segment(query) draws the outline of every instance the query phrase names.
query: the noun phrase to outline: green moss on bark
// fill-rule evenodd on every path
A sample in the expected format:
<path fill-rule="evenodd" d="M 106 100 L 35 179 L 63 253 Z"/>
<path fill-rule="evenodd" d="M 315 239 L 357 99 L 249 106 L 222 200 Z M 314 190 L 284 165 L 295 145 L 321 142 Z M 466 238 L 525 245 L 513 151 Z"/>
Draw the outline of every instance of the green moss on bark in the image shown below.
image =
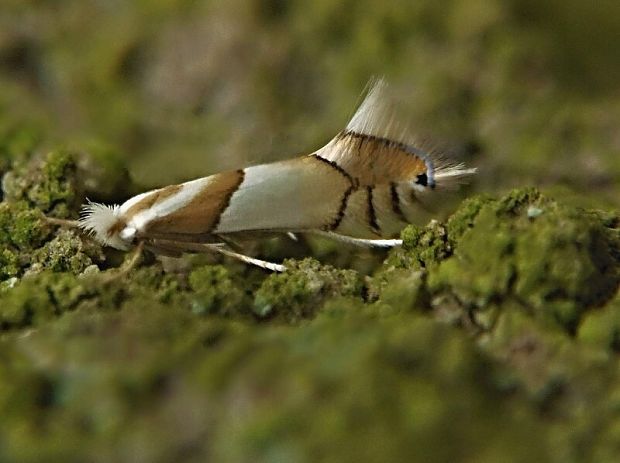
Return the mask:
<path fill-rule="evenodd" d="M 9 247 L 21 250 L 29 250 L 39 247 L 43 242 L 51 234 L 51 228 L 45 224 L 39 211 L 29 208 L 26 202 L 23 201 L 15 203 L 4 202 L 0 203 L 0 242 L 3 247 Z"/>
<path fill-rule="evenodd" d="M 424 228 L 413 225 L 409 225 L 402 231 L 401 236 L 403 242 L 402 253 L 395 252 L 388 261 L 388 265 L 394 265 L 397 267 L 407 267 L 412 264 L 415 267 L 424 268 L 431 267 L 452 254 L 452 248 L 448 240 L 447 231 L 445 225 L 435 220 L 433 220 Z"/>
<path fill-rule="evenodd" d="M 582 342 L 602 348 L 610 352 L 616 353 L 620 352 L 620 297 L 616 296 L 612 301 L 607 304 L 602 308 L 598 308 L 590 311 L 585 315 L 579 327 L 577 334 L 578 339 Z"/>
<path fill-rule="evenodd" d="M 452 223 L 460 230 L 465 230 L 456 240 L 454 255 L 429 272 L 429 290 L 435 294 L 448 293 L 454 296 L 463 307 L 470 309 L 482 308 L 512 300 L 541 317 L 548 317 L 573 333 L 584 310 L 606 301 L 617 288 L 620 277 L 620 263 L 617 252 L 620 242 L 618 230 L 610 226 L 611 221 L 602 219 L 596 214 L 565 206 L 545 198 L 533 190 L 517 190 L 497 201 L 487 202 L 477 213 L 466 227 Z"/>
<path fill-rule="evenodd" d="M 2 450 L 4 458 L 31 458 L 33 450 L 60 458 L 78 454 L 88 459 L 93 451 L 110 459 L 125 459 L 138 438 L 124 427 L 125 420 L 142 417 L 158 429 L 179 429 L 167 409 L 193 416 L 191 430 L 186 436 L 161 439 L 150 447 L 151 457 L 181 454 L 188 444 L 197 455 L 216 455 L 219 461 L 235 461 L 248 454 L 261 459 L 327 452 L 339 461 L 368 457 L 367 441 L 383 442 L 373 458 L 397 460 L 415 450 L 419 456 L 453 459 L 472 454 L 480 461 L 544 459 L 552 442 L 561 442 L 563 459 L 609 454 L 618 441 L 612 425 L 620 408 L 609 408 L 620 380 L 612 374 L 618 342 L 617 303 L 605 304 L 619 285 L 620 241 L 617 213 L 585 211 L 550 200 L 533 189 L 517 190 L 499 199 L 477 197 L 466 200 L 448 220 L 403 230 L 404 247 L 394 250 L 371 277 L 325 265 L 311 259 L 286 261 L 287 272 L 249 279 L 223 265 L 207 265 L 182 273 L 167 272 L 153 260 L 114 280 L 115 269 L 100 272 L 104 257 L 99 246 L 71 231 L 48 226 L 40 214 L 66 209 L 73 216 L 82 178 L 68 157 L 58 155 L 9 175 L 8 187 L 19 185 L 0 206 L 1 273 L 0 318 L 6 360 L 0 374 L 14 379 L 0 390 L 0 409 L 10 425 L 0 427 L 12 444 Z M 601 431 L 584 454 L 579 445 L 594 428 Z M 228 410 L 243 403 L 243 419 L 231 418 Z M 35 421 L 45 430 L 14 431 Z M 109 446 L 110 438 L 123 434 L 120 445 Z M 51 180 L 36 187 L 30 183 L 45 176 Z M 206 441 L 199 436 L 214 431 L 214 439 Z M 446 448 L 445 439 L 462 443 Z M 62 370 L 70 360 L 76 371 Z M 77 443 L 78 422 L 83 438 Z M 149 423 L 138 430 L 149 434 Z"/>
<path fill-rule="evenodd" d="M 82 184 L 77 175 L 77 166 L 75 158 L 72 154 L 62 150 L 56 150 L 48 153 L 43 159 L 29 162 L 22 162 L 4 176 L 2 183 L 2 187 L 5 199 L 9 201 L 25 201 L 32 207 L 40 210 L 47 214 L 62 218 L 69 216 L 70 212 L 78 208 L 82 199 Z"/>
<path fill-rule="evenodd" d="M 551 442 L 561 442 L 563 459 L 584 455 L 579 445 L 594 427 L 602 432 L 586 454 L 607 455 L 617 442 L 612 424 L 618 413 L 606 406 L 620 382 L 611 372 L 616 346 L 616 303 L 598 309 L 617 287 L 619 243 L 616 214 L 583 211 L 557 203 L 530 189 L 498 199 L 471 198 L 448 220 L 404 231 L 404 249 L 394 251 L 372 277 L 323 265 L 312 259 L 286 261 L 287 272 L 267 276 L 251 298 L 252 285 L 222 265 L 201 266 L 185 274 L 165 273 L 159 264 L 148 261 L 122 278 L 109 280 L 114 271 L 98 272 L 91 262 L 100 262 L 97 248 L 70 231 L 51 232 L 27 203 L 6 203 L 3 238 L 10 253 L 4 265 L 6 277 L 28 270 L 28 277 L 8 281 L 0 293 L 0 320 L 9 359 L 0 373 L 15 378 L 8 389 L 0 389 L 0 408 L 14 426 L 36 419 L 46 431 L 15 434 L 12 427 L 0 426 L 0 431 L 14 443 L 3 450 L 8 458 L 29 456 L 29 447 L 60 456 L 79 454 L 88 459 L 91 450 L 112 459 L 123 459 L 138 437 L 129 432 L 120 444 L 110 447 L 108 440 L 122 432 L 124 420 L 144 416 L 159 429 L 177 429 L 177 423 L 165 410 L 210 410 L 193 415 L 192 431 L 182 439 L 167 437 L 151 447 L 151 456 L 176 454 L 187 444 L 198 454 L 217 455 L 219 461 L 234 461 L 243 456 L 300 455 L 325 451 L 339 460 L 368 456 L 367 440 L 383 442 L 375 457 L 396 459 L 415 450 L 421 455 L 454 459 L 467 453 L 492 462 L 509 455 L 516 461 L 547 458 Z M 35 358 L 46 352 L 47 363 L 34 368 L 10 350 L 18 342 Z M 92 423 L 85 435 L 86 447 L 72 441 L 78 423 Z M 243 402 L 243 420 L 229 417 L 229 409 Z M 20 212 L 23 229 L 12 231 L 11 213 Z M 28 268 L 19 262 L 22 251 L 34 251 Z M 210 442 L 198 437 L 216 423 L 215 436 Z M 68 359 L 75 363 L 78 373 L 60 371 Z M 445 438 L 463 443 L 456 447 L 445 447 Z M 541 425 L 540 413 L 550 421 Z M 578 343 L 568 335 L 577 332 Z"/>
<path fill-rule="evenodd" d="M 247 315 L 251 313 L 250 306 L 251 300 L 242 289 L 243 282 L 238 279 L 233 280 L 230 273 L 226 267 L 219 265 L 201 267 L 192 271 L 189 276 L 189 284 L 193 293 L 191 297 L 192 311 L 197 314 L 207 315 L 218 314 L 226 316 Z"/>
<path fill-rule="evenodd" d="M 43 220 L 40 211 L 28 208 L 27 202 L 21 201 L 16 203 L 0 202 L 0 280 L 15 276 L 21 275 L 24 269 L 30 265 L 32 254 L 47 239 L 51 236 L 52 230 Z"/>
<path fill-rule="evenodd" d="M 79 274 L 83 272 L 95 262 L 93 261 L 101 262 L 104 258 L 101 252 L 101 248 L 88 240 L 84 241 L 80 235 L 72 230 L 63 230 L 59 230 L 54 238 L 38 249 L 32 252 L 30 260 L 31 269 L 36 268 L 48 269 L 57 272 L 70 272 L 74 274 Z"/>
<path fill-rule="evenodd" d="M 74 308 L 81 298 L 87 297 L 93 291 L 88 289 L 87 283 L 78 281 L 73 275 L 58 273 L 45 272 L 35 276 L 24 279 L 13 288 L 0 296 L 0 326 L 5 329 L 21 328 L 36 325 L 55 317 L 68 310 Z"/>
<path fill-rule="evenodd" d="M 361 297 L 364 287 L 362 278 L 358 273 L 352 270 L 341 270 L 328 266 L 324 266 L 314 259 L 308 258 L 298 262 L 291 260 L 284 262 L 288 269 L 283 273 L 270 275 L 256 292 L 254 300 L 254 312 L 258 317 L 265 318 L 278 317 L 290 322 L 296 322 L 302 319 L 314 316 L 320 308 L 323 302 L 329 298 L 337 296 L 354 296 Z"/>

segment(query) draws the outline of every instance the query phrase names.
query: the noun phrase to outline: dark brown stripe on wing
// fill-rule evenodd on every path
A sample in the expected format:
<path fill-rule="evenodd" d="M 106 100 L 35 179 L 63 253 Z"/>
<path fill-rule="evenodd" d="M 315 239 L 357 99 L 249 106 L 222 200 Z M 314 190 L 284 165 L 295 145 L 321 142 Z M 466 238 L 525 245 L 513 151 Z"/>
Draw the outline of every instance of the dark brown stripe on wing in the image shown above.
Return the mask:
<path fill-rule="evenodd" d="M 404 143 L 373 135 L 355 132 L 353 131 L 347 131 L 343 133 L 343 138 L 350 137 L 358 140 L 358 145 L 360 152 L 365 140 L 371 143 L 375 143 L 387 148 L 394 148 L 415 157 L 420 158 L 421 153 L 416 152 L 417 150 L 411 146 Z"/>
<path fill-rule="evenodd" d="M 367 198 L 368 222 L 373 231 L 380 234 L 380 227 L 377 221 L 377 217 L 373 202 L 373 192 L 374 186 L 368 186 L 366 190 L 367 192 Z"/>
<path fill-rule="evenodd" d="M 202 190 L 196 193 L 194 197 L 184 205 L 164 216 L 157 217 L 147 223 L 144 233 L 147 237 L 151 235 L 174 234 L 187 235 L 191 234 L 202 235 L 210 233 L 219 221 L 222 213 L 228 206 L 232 195 L 238 188 L 244 178 L 244 171 L 239 170 L 216 174 L 208 178 Z"/>
<path fill-rule="evenodd" d="M 430 175 L 429 168 L 432 164 L 425 153 L 412 146 L 385 138 L 348 131 L 340 134 L 331 142 L 314 155 L 319 158 L 334 164 L 354 180 L 356 186 L 389 185 L 390 182 L 407 182 L 414 181 L 421 174 L 426 174 L 430 185 Z"/>
<path fill-rule="evenodd" d="M 233 194 L 237 191 L 243 181 L 245 177 L 245 172 L 242 168 L 236 171 L 238 179 L 235 186 L 228 191 L 224 200 L 221 204 L 220 209 L 217 214 L 217 218 L 214 221 L 210 229 L 210 231 L 214 230 L 218 226 L 221 219 L 222 213 L 227 209 L 230 204 L 231 199 Z"/>
<path fill-rule="evenodd" d="M 390 184 L 390 190 L 392 210 L 397 217 L 402 221 L 408 223 L 408 221 L 402 210 L 400 203 L 400 198 L 397 189 L 396 183 L 392 182 Z"/>
<path fill-rule="evenodd" d="M 336 217 L 332 223 L 327 225 L 325 228 L 328 231 L 332 231 L 338 228 L 343 219 L 344 219 L 348 203 L 349 198 L 355 189 L 352 184 L 344 193 L 341 202 L 340 207 L 337 213 Z"/>
<path fill-rule="evenodd" d="M 338 172 L 349 181 L 352 187 L 356 185 L 355 179 L 345 170 L 341 167 L 335 162 L 327 159 L 315 154 L 311 156 L 328 165 Z"/>

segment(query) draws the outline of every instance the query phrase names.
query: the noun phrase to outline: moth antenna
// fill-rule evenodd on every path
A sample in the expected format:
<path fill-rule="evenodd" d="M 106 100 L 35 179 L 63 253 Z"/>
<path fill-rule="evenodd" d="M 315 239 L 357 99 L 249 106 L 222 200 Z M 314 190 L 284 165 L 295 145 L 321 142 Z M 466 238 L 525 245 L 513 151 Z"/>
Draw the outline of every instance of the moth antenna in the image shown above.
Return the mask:
<path fill-rule="evenodd" d="M 447 163 L 436 167 L 435 176 L 436 183 L 439 188 L 448 190 L 455 189 L 461 185 L 469 183 L 470 177 L 477 172 L 477 168 L 467 168 L 463 163 L 453 164 Z"/>

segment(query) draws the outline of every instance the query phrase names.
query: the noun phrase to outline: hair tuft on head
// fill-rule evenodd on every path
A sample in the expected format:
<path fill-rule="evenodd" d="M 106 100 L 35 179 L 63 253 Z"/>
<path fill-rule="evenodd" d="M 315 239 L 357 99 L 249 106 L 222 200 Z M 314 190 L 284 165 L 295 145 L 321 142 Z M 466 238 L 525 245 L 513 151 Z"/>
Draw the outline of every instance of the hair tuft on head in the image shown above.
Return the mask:
<path fill-rule="evenodd" d="M 110 232 L 117 224 L 119 220 L 120 205 L 109 206 L 104 204 L 88 201 L 82 208 L 80 213 L 79 224 L 80 228 L 95 238 L 104 245 L 112 245 L 113 237 Z"/>

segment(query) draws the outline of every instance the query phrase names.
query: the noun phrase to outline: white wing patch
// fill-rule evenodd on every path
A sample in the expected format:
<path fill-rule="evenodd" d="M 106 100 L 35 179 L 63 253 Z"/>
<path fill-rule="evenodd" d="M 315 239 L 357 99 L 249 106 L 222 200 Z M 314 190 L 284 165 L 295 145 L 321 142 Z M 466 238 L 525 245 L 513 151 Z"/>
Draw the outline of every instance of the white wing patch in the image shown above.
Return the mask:
<path fill-rule="evenodd" d="M 328 224 L 337 213 L 340 207 L 343 193 L 349 186 L 349 181 L 330 166 L 311 157 L 304 157 L 292 160 L 256 166 L 245 169 L 245 177 L 238 189 L 232 196 L 228 208 L 222 213 L 219 223 L 214 232 L 220 234 L 252 230 L 270 230 L 295 231 L 320 228 Z"/>

